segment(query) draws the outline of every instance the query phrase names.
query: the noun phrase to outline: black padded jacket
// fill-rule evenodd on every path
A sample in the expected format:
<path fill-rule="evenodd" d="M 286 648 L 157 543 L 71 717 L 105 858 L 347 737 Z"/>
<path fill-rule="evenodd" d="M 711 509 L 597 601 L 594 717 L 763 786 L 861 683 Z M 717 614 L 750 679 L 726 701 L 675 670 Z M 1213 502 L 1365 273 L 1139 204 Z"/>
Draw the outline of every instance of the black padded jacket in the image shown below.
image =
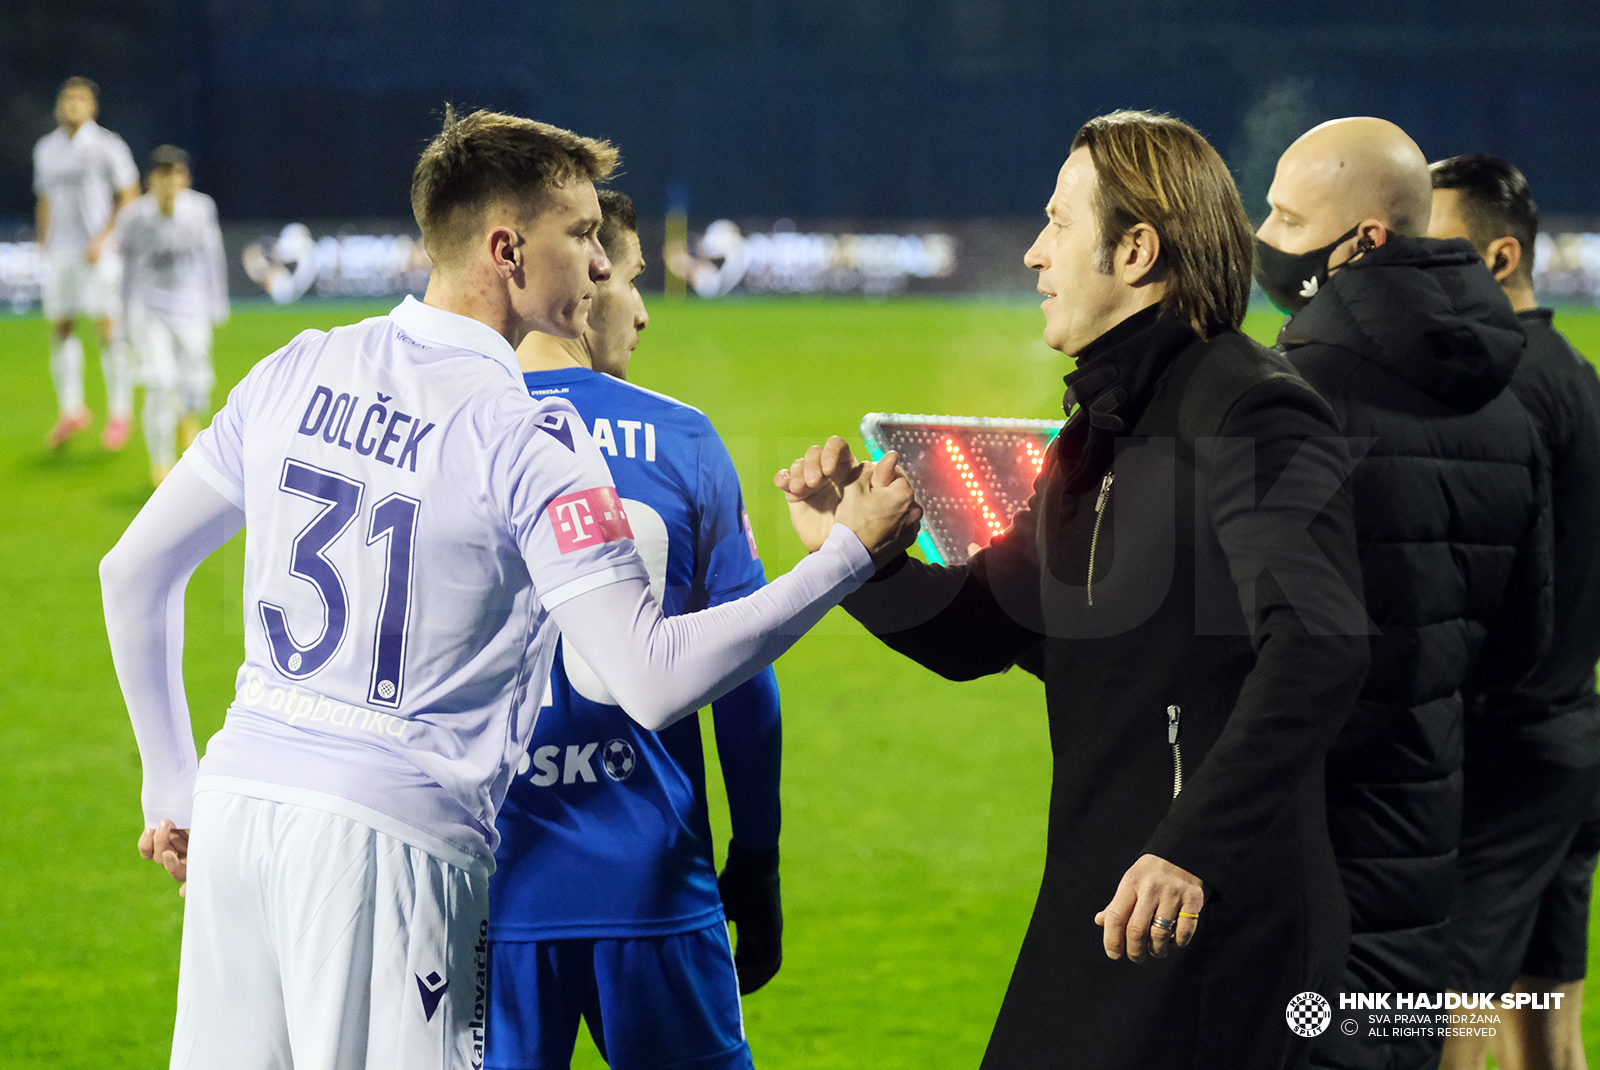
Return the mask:
<path fill-rule="evenodd" d="M 1356 455 L 1371 441 L 1351 483 L 1367 611 L 1372 619 L 1371 668 L 1357 705 L 1327 759 L 1328 816 L 1334 849 L 1351 906 L 1352 938 L 1344 991 L 1435 992 L 1443 986 L 1443 930 L 1455 884 L 1462 797 L 1463 689 L 1513 686 L 1531 672 L 1549 643 L 1552 594 L 1548 474 L 1537 431 L 1509 385 L 1524 349 L 1524 332 L 1503 293 L 1468 242 L 1394 237 L 1341 270 L 1283 330 L 1278 341 L 1296 368 L 1328 400 Z M 1437 1064 L 1437 1040 L 1380 1044 L 1343 1036 L 1337 1022 L 1318 1043 L 1317 1066 L 1398 1068 Z"/>

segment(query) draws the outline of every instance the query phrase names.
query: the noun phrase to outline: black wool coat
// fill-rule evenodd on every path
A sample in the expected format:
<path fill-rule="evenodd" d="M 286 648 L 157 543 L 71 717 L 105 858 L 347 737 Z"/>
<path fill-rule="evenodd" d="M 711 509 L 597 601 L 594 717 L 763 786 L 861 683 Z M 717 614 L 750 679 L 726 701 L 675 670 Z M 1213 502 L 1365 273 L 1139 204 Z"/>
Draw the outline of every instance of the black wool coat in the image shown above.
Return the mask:
<path fill-rule="evenodd" d="M 1536 428 L 1509 386 L 1524 348 L 1524 332 L 1506 298 L 1468 241 L 1395 238 L 1344 267 L 1283 330 L 1278 341 L 1293 365 L 1328 399 L 1345 435 L 1372 443 L 1351 480 L 1368 613 L 1381 631 L 1372 640 L 1372 668 L 1355 709 L 1328 757 L 1329 826 L 1352 911 L 1351 956 L 1342 985 L 1347 991 L 1436 992 L 1448 982 L 1446 924 L 1457 881 L 1457 848 L 1462 817 L 1463 687 L 1502 690 L 1529 675 L 1549 641 L 1551 597 L 1547 472 Z M 1317 1041 L 1316 1065 L 1393 1070 L 1436 1065 L 1441 1040 L 1426 1037 L 1375 1045 L 1334 1028 Z"/>
<path fill-rule="evenodd" d="M 1282 358 L 1230 330 L 1203 341 L 1191 328 L 1151 309 L 1126 320 L 1084 351 L 1068 382 L 1078 410 L 1050 449 L 1030 502 L 1005 533 L 963 567 L 943 569 L 902 557 L 844 602 L 847 609 L 887 644 L 950 679 L 969 679 L 1027 661 L 1045 680 L 1054 765 L 1045 871 L 1040 896 L 984 1061 L 987 1068 L 1280 1068 L 1303 1058 L 1305 1044 L 1284 1023 L 1287 1002 L 1301 991 L 1327 989 L 1345 956 L 1346 911 L 1326 833 L 1321 762 L 1354 699 L 1367 665 L 1366 624 L 1345 478 L 1350 464 L 1327 406 Z M 1125 870 L 1149 852 L 1200 876 L 1209 896 L 1190 946 L 1142 964 L 1107 959 L 1094 915 L 1109 903 Z"/>

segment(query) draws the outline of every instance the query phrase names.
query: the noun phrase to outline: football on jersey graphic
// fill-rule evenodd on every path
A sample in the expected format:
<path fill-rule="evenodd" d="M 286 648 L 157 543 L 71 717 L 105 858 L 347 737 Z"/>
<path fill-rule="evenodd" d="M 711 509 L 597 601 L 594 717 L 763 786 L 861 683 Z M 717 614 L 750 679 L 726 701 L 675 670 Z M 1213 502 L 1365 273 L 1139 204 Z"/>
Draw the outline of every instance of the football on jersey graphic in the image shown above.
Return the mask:
<path fill-rule="evenodd" d="M 604 746 L 601 753 L 603 767 L 609 778 L 619 782 L 626 780 L 634 770 L 636 763 L 635 751 L 627 741 L 619 738 L 608 741 Z"/>
<path fill-rule="evenodd" d="M 420 975 L 415 975 L 426 1020 L 431 1021 L 448 986 L 448 981 L 436 971 L 432 971 L 425 978 Z"/>

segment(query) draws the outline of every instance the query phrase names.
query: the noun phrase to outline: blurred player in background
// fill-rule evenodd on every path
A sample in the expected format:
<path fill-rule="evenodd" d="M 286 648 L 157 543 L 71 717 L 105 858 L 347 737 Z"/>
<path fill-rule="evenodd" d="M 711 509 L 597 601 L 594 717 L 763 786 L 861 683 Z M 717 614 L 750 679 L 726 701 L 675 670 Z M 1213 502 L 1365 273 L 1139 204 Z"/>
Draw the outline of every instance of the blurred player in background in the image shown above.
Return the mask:
<path fill-rule="evenodd" d="M 434 266 L 424 300 L 331 332 L 307 331 L 250 370 L 100 565 L 110 645 L 144 766 L 142 855 L 187 884 L 172 1064 L 173 1068 L 481 1068 L 484 1042 L 489 876 L 495 865 L 495 816 L 531 734 L 559 636 L 576 647 L 603 686 L 648 728 L 663 728 L 756 675 L 873 570 L 873 554 L 893 554 L 914 539 L 919 513 L 891 456 L 853 482 L 826 546 L 750 597 L 683 617 L 663 618 L 603 457 L 570 403 L 529 398 L 513 347 L 533 328 L 574 339 L 585 331 L 596 285 L 610 277 L 594 184 L 616 166 L 612 146 L 526 119 L 479 111 L 459 120 L 451 110 L 413 172 L 412 205 Z M 183 591 L 192 569 L 246 524 L 245 659 L 226 721 L 198 763 L 182 683 Z"/>
<path fill-rule="evenodd" d="M 148 193 L 122 211 L 116 234 L 123 252 L 125 305 L 129 332 L 139 357 L 145 389 L 144 431 L 151 462 L 151 480 L 158 485 L 199 432 L 201 416 L 209 409 L 214 377 L 211 358 L 212 329 L 228 319 L 227 271 L 215 204 L 209 196 L 191 189 L 187 152 L 165 144 L 152 152 Z"/>
<path fill-rule="evenodd" d="M 1550 459 L 1554 524 L 1555 613 L 1552 648 L 1533 675 L 1514 688 L 1479 696 L 1466 721 L 1465 800 L 1459 860 L 1461 879 L 1450 918 L 1451 986 L 1459 991 L 1562 993 L 1559 1006 L 1504 1010 L 1492 1046 L 1502 1070 L 1575 1070 L 1584 1066 L 1581 1023 L 1592 879 L 1600 849 L 1600 705 L 1594 668 L 1600 657 L 1600 378 L 1593 367 L 1552 327 L 1552 310 L 1536 305 L 1531 268 L 1539 215 L 1524 175 L 1510 163 L 1488 155 L 1464 155 L 1432 164 L 1433 189 L 1429 237 L 1469 239 L 1505 292 L 1528 338 L 1509 387 L 1533 418 Z M 1459 1035 L 1446 1038 L 1443 1066 L 1449 1070 L 1482 1070 L 1491 1039 Z"/>
<path fill-rule="evenodd" d="M 108 398 L 108 417 L 101 443 L 107 450 L 120 450 L 127 439 L 132 411 L 133 384 L 120 322 L 120 261 L 111 238 L 119 210 L 139 197 L 139 172 L 123 139 L 97 124 L 98 86 L 87 78 L 73 77 L 63 83 L 54 109 L 59 128 L 39 140 L 34 149 L 37 236 L 46 262 L 42 309 L 50 325 L 50 363 L 60 414 L 46 441 L 49 448 L 59 448 L 92 421 L 84 399 L 82 344 L 73 331 L 75 317 L 82 314 L 93 320 L 100 336 L 102 369 Z"/>
<path fill-rule="evenodd" d="M 510 1069 L 568 1067 L 581 1017 L 613 1069 L 750 1067 L 738 998 L 770 980 L 781 960 L 778 854 L 781 729 L 776 678 L 770 666 L 714 703 L 714 723 L 733 829 L 720 897 L 709 824 L 700 725 L 693 716 L 657 733 L 639 727 L 572 647 L 562 643 L 551 674 L 550 697 L 500 814 L 496 873 L 490 884 L 491 1022 L 486 1067 Z M 748 595 L 765 583 L 732 461 L 706 416 L 690 406 L 622 381 L 649 316 L 634 282 L 644 267 L 632 201 L 621 192 L 601 191 L 601 242 L 613 266 L 610 278 L 598 283 L 587 330 L 575 340 L 531 332 L 518 349 L 533 398 L 560 397 L 574 406 L 604 453 L 659 600 L 668 615 L 692 612 Z M 730 953 L 725 917 L 738 926 L 738 963 Z"/>

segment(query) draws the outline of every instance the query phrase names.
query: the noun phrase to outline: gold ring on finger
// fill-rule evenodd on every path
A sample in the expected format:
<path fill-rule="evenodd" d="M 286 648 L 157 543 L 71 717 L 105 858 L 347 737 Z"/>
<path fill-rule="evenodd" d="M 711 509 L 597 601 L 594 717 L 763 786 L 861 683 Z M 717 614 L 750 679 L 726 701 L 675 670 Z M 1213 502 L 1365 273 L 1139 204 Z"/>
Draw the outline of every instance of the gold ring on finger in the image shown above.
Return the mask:
<path fill-rule="evenodd" d="M 1180 918 L 1187 918 L 1195 920 L 1199 920 L 1199 914 L 1182 911 L 1180 910 L 1179 915 Z"/>

